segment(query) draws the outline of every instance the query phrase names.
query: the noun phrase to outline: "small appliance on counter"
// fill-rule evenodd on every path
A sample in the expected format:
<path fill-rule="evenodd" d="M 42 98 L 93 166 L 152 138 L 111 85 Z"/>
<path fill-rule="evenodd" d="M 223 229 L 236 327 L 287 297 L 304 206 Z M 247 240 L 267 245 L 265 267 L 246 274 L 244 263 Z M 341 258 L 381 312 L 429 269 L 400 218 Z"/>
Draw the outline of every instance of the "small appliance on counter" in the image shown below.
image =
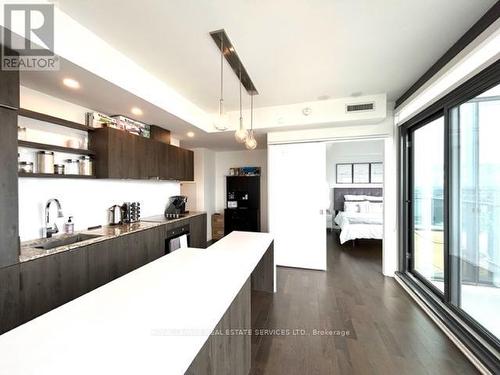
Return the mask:
<path fill-rule="evenodd" d="M 108 210 L 108 221 L 109 225 L 117 225 L 122 224 L 123 217 L 122 212 L 122 206 L 118 205 L 112 205 Z"/>
<path fill-rule="evenodd" d="M 125 202 L 122 206 L 122 222 L 125 223 L 129 223 L 138 222 L 140 219 L 140 203 L 138 202 Z"/>
<path fill-rule="evenodd" d="M 174 219 L 182 217 L 184 214 L 188 213 L 186 210 L 187 196 L 171 196 L 168 202 L 167 207 L 164 214 L 167 219 Z"/>

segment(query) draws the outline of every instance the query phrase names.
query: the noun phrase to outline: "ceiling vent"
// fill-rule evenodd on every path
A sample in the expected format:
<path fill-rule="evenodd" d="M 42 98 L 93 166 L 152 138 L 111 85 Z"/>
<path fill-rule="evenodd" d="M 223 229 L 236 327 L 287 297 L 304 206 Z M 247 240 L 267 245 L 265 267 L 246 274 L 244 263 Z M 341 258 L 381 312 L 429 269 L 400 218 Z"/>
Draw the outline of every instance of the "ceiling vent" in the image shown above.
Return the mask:
<path fill-rule="evenodd" d="M 346 105 L 346 113 L 361 112 L 375 111 L 375 105 L 374 101 L 369 103 L 361 103 Z"/>

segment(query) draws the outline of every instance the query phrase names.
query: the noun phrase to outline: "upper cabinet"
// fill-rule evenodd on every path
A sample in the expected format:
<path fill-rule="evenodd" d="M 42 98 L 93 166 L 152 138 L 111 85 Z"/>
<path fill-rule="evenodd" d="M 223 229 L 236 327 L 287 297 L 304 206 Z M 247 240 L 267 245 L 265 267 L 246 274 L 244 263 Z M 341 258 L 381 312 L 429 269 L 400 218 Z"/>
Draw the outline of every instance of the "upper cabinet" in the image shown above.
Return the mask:
<path fill-rule="evenodd" d="M 191 181 L 194 177 L 194 160 L 192 151 L 138 136 L 119 130 L 111 128 L 101 128 L 89 134 L 89 148 L 96 154 L 95 161 L 96 174 L 98 178 L 133 179 L 150 179 Z"/>

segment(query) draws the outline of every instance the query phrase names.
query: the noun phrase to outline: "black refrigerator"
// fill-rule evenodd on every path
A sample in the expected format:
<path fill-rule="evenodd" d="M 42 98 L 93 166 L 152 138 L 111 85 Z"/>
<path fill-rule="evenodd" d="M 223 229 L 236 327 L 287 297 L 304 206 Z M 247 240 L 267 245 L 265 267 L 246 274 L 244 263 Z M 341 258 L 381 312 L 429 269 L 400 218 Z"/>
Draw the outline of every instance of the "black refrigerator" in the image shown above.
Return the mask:
<path fill-rule="evenodd" d="M 260 176 L 226 176 L 226 204 L 224 220 L 224 231 L 226 235 L 234 231 L 243 231 L 260 232 Z"/>

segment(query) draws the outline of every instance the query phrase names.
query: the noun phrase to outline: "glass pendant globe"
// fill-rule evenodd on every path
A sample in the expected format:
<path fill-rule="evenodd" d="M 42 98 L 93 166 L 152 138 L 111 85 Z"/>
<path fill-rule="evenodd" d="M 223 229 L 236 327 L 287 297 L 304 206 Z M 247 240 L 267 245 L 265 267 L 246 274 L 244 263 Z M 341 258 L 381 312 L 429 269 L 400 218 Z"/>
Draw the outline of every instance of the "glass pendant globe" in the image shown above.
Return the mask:
<path fill-rule="evenodd" d="M 235 138 L 238 143 L 243 143 L 247 140 L 248 136 L 248 131 L 242 127 L 235 132 Z"/>
<path fill-rule="evenodd" d="M 257 146 L 257 142 L 253 135 L 254 134 L 250 134 L 248 138 L 246 139 L 245 144 L 245 145 L 248 150 L 254 150 Z"/>
<path fill-rule="evenodd" d="M 229 127 L 229 118 L 227 114 L 224 114 L 217 116 L 213 124 L 215 129 L 220 131 L 224 131 L 228 129 Z"/>

